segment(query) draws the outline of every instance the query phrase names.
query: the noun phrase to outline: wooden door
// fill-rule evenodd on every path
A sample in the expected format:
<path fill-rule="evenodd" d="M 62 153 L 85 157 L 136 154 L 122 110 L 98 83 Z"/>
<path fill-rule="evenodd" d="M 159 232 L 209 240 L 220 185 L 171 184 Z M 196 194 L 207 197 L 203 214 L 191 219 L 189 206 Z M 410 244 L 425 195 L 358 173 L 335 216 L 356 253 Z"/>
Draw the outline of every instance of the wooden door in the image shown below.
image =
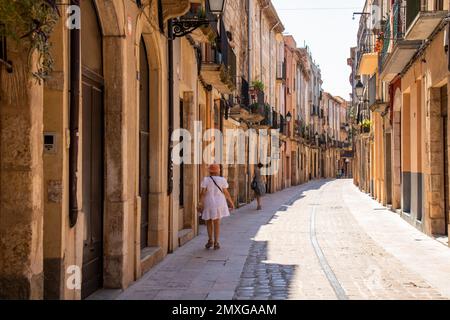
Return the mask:
<path fill-rule="evenodd" d="M 385 134 L 385 161 L 386 169 L 385 173 L 386 197 L 386 203 L 388 204 L 392 204 L 392 162 L 393 164 L 392 157 L 392 148 L 391 150 L 392 143 L 391 138 L 392 140 L 392 135 L 390 132 Z"/>
<path fill-rule="evenodd" d="M 83 274 L 82 293 L 82 298 L 87 297 L 96 290 L 102 287 L 103 277 L 103 195 L 104 163 L 103 138 L 104 134 L 103 99 L 103 85 L 101 77 L 92 72 L 85 70 L 83 73 L 82 92 L 83 96 L 82 115 L 82 162 L 83 176 L 82 180 L 83 196 L 83 210 L 85 218 L 84 226 L 85 224 L 82 276 Z"/>
<path fill-rule="evenodd" d="M 146 48 L 143 39 L 141 39 L 140 48 L 140 81 L 139 118 L 140 119 L 139 126 L 139 193 L 141 200 L 141 209 L 140 238 L 141 250 L 149 246 L 149 196 L 150 174 L 149 168 L 150 136 L 150 119 L 149 110 L 150 106 L 149 101 L 149 66 Z"/>
<path fill-rule="evenodd" d="M 93 0 L 87 0 L 80 3 L 82 16 L 81 35 L 82 87 L 82 105 L 81 110 L 82 122 L 81 126 L 82 142 L 82 210 L 84 214 L 84 232 L 83 251 L 82 284 L 81 294 L 83 299 L 103 286 L 103 213 L 104 191 L 104 105 L 103 97 L 104 93 L 102 41 L 102 34 L 95 6 Z"/>
<path fill-rule="evenodd" d="M 443 138 L 444 162 L 444 205 L 445 225 L 446 229 L 445 230 L 446 235 L 448 235 L 449 219 L 450 212 L 449 203 L 449 173 L 448 167 L 449 163 L 448 156 L 448 150 L 449 146 L 448 141 L 448 110 L 447 112 L 448 104 L 448 95 L 447 86 L 443 86 L 441 90 L 441 110 L 443 121 Z"/>

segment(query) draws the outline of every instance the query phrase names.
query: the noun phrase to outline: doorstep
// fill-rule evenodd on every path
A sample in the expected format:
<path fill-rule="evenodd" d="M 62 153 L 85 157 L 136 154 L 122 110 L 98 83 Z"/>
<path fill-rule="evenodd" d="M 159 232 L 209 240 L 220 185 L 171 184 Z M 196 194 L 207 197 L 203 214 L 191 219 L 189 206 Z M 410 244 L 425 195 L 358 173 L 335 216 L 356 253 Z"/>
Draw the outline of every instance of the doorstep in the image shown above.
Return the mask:
<path fill-rule="evenodd" d="M 446 246 L 450 246 L 449 239 L 449 237 L 447 236 L 433 236 L 434 239 L 440 243 L 441 243 Z"/>
<path fill-rule="evenodd" d="M 164 257 L 163 251 L 161 247 L 147 247 L 149 248 L 144 248 L 141 252 L 141 273 L 142 275 L 147 272 L 154 266 L 161 261 Z"/>
<path fill-rule="evenodd" d="M 191 229 L 184 229 L 178 232 L 178 239 L 179 247 L 181 247 L 194 238 L 194 231 Z"/>

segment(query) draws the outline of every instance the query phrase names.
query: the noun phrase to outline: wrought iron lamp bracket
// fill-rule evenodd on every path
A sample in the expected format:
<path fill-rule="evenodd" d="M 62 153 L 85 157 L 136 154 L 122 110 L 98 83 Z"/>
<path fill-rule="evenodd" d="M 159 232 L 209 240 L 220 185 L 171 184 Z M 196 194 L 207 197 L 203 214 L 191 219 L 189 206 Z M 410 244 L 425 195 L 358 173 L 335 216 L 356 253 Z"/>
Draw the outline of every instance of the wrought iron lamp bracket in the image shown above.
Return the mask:
<path fill-rule="evenodd" d="M 172 22 L 173 32 L 173 38 L 182 37 L 187 35 L 191 33 L 197 29 L 203 26 L 207 26 L 211 23 L 214 23 L 218 21 L 216 20 L 202 19 L 177 19 L 179 20 L 175 20 Z"/>

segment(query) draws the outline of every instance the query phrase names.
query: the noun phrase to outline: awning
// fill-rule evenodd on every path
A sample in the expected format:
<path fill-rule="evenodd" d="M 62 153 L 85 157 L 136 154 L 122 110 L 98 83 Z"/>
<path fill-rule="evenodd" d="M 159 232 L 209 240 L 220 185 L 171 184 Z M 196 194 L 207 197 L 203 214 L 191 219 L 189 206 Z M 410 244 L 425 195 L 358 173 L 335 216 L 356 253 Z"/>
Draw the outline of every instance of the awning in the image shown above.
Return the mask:
<path fill-rule="evenodd" d="M 358 74 L 359 76 L 364 75 L 373 75 L 378 67 L 378 53 L 374 52 L 376 53 L 367 53 L 362 56 L 360 64 L 358 70 Z"/>

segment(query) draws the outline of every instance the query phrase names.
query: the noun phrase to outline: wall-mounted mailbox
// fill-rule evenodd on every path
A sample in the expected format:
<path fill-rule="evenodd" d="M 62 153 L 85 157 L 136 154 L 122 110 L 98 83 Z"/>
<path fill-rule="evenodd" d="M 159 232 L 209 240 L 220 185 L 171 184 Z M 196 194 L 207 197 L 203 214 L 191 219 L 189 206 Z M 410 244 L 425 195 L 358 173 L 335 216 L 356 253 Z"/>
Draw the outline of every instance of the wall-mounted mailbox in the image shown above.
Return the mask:
<path fill-rule="evenodd" d="M 54 154 L 57 152 L 56 133 L 44 133 L 44 153 Z"/>

